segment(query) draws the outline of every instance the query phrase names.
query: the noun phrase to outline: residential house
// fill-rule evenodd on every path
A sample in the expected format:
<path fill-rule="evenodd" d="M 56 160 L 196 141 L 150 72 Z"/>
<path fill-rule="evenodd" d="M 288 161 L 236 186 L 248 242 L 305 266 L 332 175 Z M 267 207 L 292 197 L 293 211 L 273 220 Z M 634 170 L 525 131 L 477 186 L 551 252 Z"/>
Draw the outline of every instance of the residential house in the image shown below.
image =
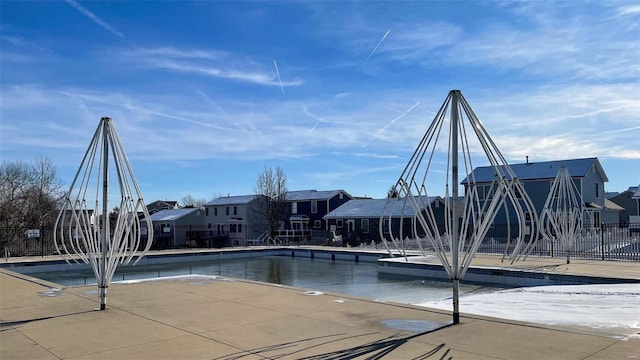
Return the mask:
<path fill-rule="evenodd" d="M 288 191 L 285 198 L 291 207 L 291 216 L 288 224 L 285 224 L 285 229 L 300 230 L 329 230 L 328 224 L 324 218 L 325 215 L 354 198 L 350 194 L 343 190 L 329 190 L 325 191 L 309 190 L 301 190 L 299 191 Z"/>
<path fill-rule="evenodd" d="M 211 230 L 214 237 L 221 238 L 229 238 L 229 246 L 246 246 L 248 241 L 259 238 L 267 229 L 264 219 L 260 212 L 263 202 L 264 195 L 245 195 L 243 196 L 232 196 L 220 197 L 204 204 L 206 227 Z"/>
<path fill-rule="evenodd" d="M 637 186 L 636 189 L 633 195 L 632 194 L 632 199 L 634 199 L 636 200 L 636 204 L 637 214 L 636 212 L 635 216 L 640 216 L 640 185 Z"/>
<path fill-rule="evenodd" d="M 416 220 L 414 209 L 401 198 L 389 199 L 352 199 L 324 216 L 329 226 L 330 231 L 341 237 L 353 246 L 357 246 L 361 242 L 381 241 L 379 225 L 384 211 L 383 224 L 383 232 L 388 235 L 390 227 L 392 232 L 397 238 L 402 231 L 402 237 L 415 238 L 414 228 L 418 231 L 418 236 L 425 236 Z M 440 196 L 418 199 L 417 203 L 425 206 L 422 210 L 425 215 L 426 207 L 430 206 L 438 224 L 439 232 L 443 233 L 445 212 L 444 201 Z M 387 223 L 391 218 L 391 226 Z"/>
<path fill-rule="evenodd" d="M 208 239 L 209 235 L 205 225 L 205 212 L 199 208 L 184 208 L 180 209 L 167 209 L 158 211 L 149 217 L 153 225 L 154 237 L 152 247 L 161 249 L 197 246 L 205 246 L 204 242 Z M 141 225 L 146 226 L 145 221 Z"/>
<path fill-rule="evenodd" d="M 638 214 L 638 200 L 632 198 L 638 189 L 638 186 L 633 186 L 619 193 L 612 194 L 605 199 L 605 206 L 607 210 L 612 208 L 618 211 L 607 211 L 603 216 L 602 223 L 611 224 L 619 224 L 623 226 L 629 223 L 629 217 Z"/>
<path fill-rule="evenodd" d="M 566 167 L 580 193 L 583 203 L 584 218 L 583 222 L 586 226 L 600 224 L 602 212 L 605 208 L 605 199 L 604 184 L 608 179 L 598 159 L 594 158 L 577 159 L 539 162 L 529 162 L 510 165 L 516 176 L 522 183 L 534 206 L 539 216 L 544 206 L 552 184 L 561 167 Z M 492 166 L 475 168 L 471 174 L 461 182 L 465 188 L 469 186 L 467 180 L 473 178 L 478 186 L 483 188 L 478 189 L 480 195 L 487 194 L 495 175 Z M 502 210 L 496 215 L 495 224 L 500 225 L 505 225 L 516 221 L 515 211 L 511 208 L 509 212 Z M 529 220 L 532 215 L 525 214 Z"/>
<path fill-rule="evenodd" d="M 177 209 L 179 208 L 178 203 L 177 201 L 166 201 L 158 200 L 146 205 L 148 211 L 150 215 L 151 215 L 162 210 L 173 209 Z"/>

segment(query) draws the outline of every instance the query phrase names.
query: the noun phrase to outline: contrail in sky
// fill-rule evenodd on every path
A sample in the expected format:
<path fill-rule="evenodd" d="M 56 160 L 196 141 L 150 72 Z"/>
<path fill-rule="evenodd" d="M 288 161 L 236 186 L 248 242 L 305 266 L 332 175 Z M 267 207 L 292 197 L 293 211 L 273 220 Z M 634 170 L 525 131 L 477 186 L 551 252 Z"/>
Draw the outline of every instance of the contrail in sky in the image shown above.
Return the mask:
<path fill-rule="evenodd" d="M 301 140 L 300 146 L 302 146 L 306 141 L 317 126 L 320 122 L 328 122 L 317 115 L 313 114 L 305 107 L 303 107 L 303 113 L 312 118 L 316 119 L 316 122 L 308 132 L 302 142 Z"/>
<path fill-rule="evenodd" d="M 282 92 L 283 96 L 285 96 L 284 88 L 283 87 L 279 72 L 277 64 L 275 59 L 273 60 L 275 69 L 277 76 Z"/>
<path fill-rule="evenodd" d="M 276 60 L 274 59 L 273 61 L 278 80 L 278 81 L 280 85 L 283 96 L 284 98 L 285 96 L 284 88 L 280 77 L 280 76 Z M 293 123 L 290 110 L 288 104 L 285 99 L 285 102 L 289 118 L 291 127 L 293 130 Z"/>
<path fill-rule="evenodd" d="M 371 141 L 375 138 L 379 137 L 380 134 L 390 126 L 405 116 L 420 104 L 419 100 L 418 102 L 411 107 L 406 111 L 395 118 L 390 122 L 382 128 L 377 131 L 369 140 L 364 146 L 368 146 Z"/>
<path fill-rule="evenodd" d="M 372 56 L 382 43 L 389 34 L 391 30 L 389 29 L 384 35 L 378 43 L 370 53 L 365 60 L 363 64 L 363 65 L 366 64 L 370 57 Z"/>
<path fill-rule="evenodd" d="M 124 34 L 118 31 L 91 12 L 79 4 L 74 0 L 66 0 L 66 2 L 72 6 L 77 10 L 105 29 L 110 32 L 122 38 L 125 38 Z"/>

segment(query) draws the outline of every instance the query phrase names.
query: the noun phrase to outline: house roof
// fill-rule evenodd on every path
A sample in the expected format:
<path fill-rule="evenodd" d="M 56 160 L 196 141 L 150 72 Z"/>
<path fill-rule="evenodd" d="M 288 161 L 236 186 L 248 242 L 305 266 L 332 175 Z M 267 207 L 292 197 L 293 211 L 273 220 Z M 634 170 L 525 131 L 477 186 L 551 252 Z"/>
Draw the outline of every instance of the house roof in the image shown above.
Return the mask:
<path fill-rule="evenodd" d="M 605 199 L 604 202 L 604 206 L 606 210 L 617 211 L 621 211 L 625 210 L 624 208 L 618 205 L 612 201 L 608 199 Z"/>
<path fill-rule="evenodd" d="M 640 199 L 640 185 L 637 187 L 636 187 L 635 191 L 632 197 L 634 199 Z"/>
<path fill-rule="evenodd" d="M 310 190 L 299 190 L 297 191 L 288 191 L 286 194 L 286 199 L 289 201 L 317 200 L 326 200 L 334 197 L 338 195 L 342 192 L 350 198 L 352 196 L 343 190 L 328 190 L 324 191 Z"/>
<path fill-rule="evenodd" d="M 386 198 L 382 199 L 353 199 L 348 201 L 326 215 L 322 218 L 328 219 L 347 218 L 371 218 L 380 217 L 387 202 Z M 397 199 L 391 199 L 393 202 L 385 212 L 385 216 L 391 215 L 392 217 L 409 216 L 414 216 L 413 208 L 408 204 L 405 205 L 404 197 Z M 425 202 L 430 204 L 436 201 L 442 201 L 442 197 L 436 196 L 427 198 Z"/>
<path fill-rule="evenodd" d="M 146 205 L 147 207 L 154 206 L 160 206 L 170 208 L 174 208 L 176 207 L 178 202 L 176 201 L 170 201 L 164 200 L 166 201 L 159 200 L 157 200 L 153 202 Z"/>
<path fill-rule="evenodd" d="M 615 197 L 621 193 L 618 192 L 607 192 L 605 193 L 605 197 L 606 199 L 610 199 L 614 197 Z"/>
<path fill-rule="evenodd" d="M 260 195 L 252 195 L 232 196 L 220 197 L 215 199 L 203 205 L 208 206 L 231 205 L 246 204 L 256 199 Z"/>
<path fill-rule="evenodd" d="M 567 160 L 563 160 L 540 162 L 534 162 L 515 164 L 509 164 L 516 176 L 521 180 L 548 179 L 554 179 L 562 166 L 566 167 L 571 177 L 585 177 L 590 169 L 595 165 L 597 170 L 600 172 L 605 182 L 609 181 L 598 159 L 594 158 L 588 158 Z M 495 175 L 494 169 L 490 166 L 475 168 L 472 173 L 477 183 L 492 182 Z M 467 176 L 461 183 L 466 183 L 468 178 Z"/>
<path fill-rule="evenodd" d="M 180 209 L 165 209 L 153 214 L 149 217 L 151 221 L 174 221 L 190 213 L 200 209 L 194 208 L 182 208 Z"/>

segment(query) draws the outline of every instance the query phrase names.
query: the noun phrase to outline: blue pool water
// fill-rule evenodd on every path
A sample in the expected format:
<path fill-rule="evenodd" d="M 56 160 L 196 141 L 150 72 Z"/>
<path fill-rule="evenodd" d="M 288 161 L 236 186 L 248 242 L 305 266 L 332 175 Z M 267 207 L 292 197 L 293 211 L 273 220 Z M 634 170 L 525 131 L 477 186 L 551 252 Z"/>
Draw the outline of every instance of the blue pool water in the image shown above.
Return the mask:
<path fill-rule="evenodd" d="M 403 303 L 419 303 L 425 301 L 442 299 L 451 297 L 451 283 L 413 277 L 378 274 L 375 263 L 366 262 L 334 261 L 322 259 L 295 258 L 283 256 L 266 256 L 250 258 L 219 260 L 210 261 L 139 266 L 120 266 L 111 281 L 132 280 L 190 274 L 213 275 L 293 286 L 311 290 L 363 297 L 383 301 L 391 301 Z M 92 270 L 72 270 L 29 274 L 32 276 L 66 286 L 89 285 L 96 283 Z M 493 292 L 504 289 L 505 287 L 468 284 L 461 284 L 460 294 Z"/>

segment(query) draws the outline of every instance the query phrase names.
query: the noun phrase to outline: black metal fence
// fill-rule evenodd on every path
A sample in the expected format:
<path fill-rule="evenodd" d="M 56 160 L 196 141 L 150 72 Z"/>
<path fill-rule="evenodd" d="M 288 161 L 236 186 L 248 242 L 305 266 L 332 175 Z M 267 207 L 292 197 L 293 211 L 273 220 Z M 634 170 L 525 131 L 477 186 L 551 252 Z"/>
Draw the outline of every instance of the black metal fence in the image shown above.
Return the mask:
<path fill-rule="evenodd" d="M 559 247 L 558 243 L 553 239 L 546 239 L 540 238 L 530 252 L 529 256 L 556 258 L 564 258 L 568 256 L 573 259 L 640 261 L 640 224 L 631 224 L 624 226 L 616 224 L 602 224 L 598 226 L 583 228 L 583 237 L 568 250 Z M 504 237 L 505 229 L 499 226 L 493 226 L 485 237 L 477 252 L 481 254 L 500 255 L 511 253 L 514 249 L 515 241 L 509 241 Z M 398 242 L 406 250 L 424 250 L 429 251 L 433 250 L 428 239 L 405 239 Z"/>
<path fill-rule="evenodd" d="M 614 260 L 623 261 L 640 261 L 640 223 L 622 226 L 615 224 L 601 224 L 600 226 L 585 228 L 583 232 L 583 238 L 574 244 L 568 255 L 574 259 Z M 57 254 L 53 237 L 53 228 L 46 227 L 38 229 L 16 228 L 0 228 L 0 257 L 47 256 Z M 199 247 L 203 248 L 237 246 L 235 242 L 229 241 L 229 234 L 221 234 L 221 236 L 213 236 L 209 233 L 192 231 L 186 234 L 189 239 L 185 242 L 180 242 L 180 247 Z M 508 242 L 506 238 L 500 235 L 505 233 L 502 228 L 494 226 L 488 233 L 480 247 L 477 253 L 501 255 L 512 250 L 513 242 Z M 539 239 L 529 256 L 556 258 L 565 258 L 568 254 L 564 249 L 560 249 L 555 241 L 547 239 Z M 321 245 L 348 246 L 348 242 L 339 243 L 331 241 L 331 232 L 313 230 L 309 238 L 302 240 L 293 240 L 284 245 Z M 428 241 L 424 240 L 406 239 L 402 241 L 403 248 L 418 250 L 422 248 L 429 251 Z M 358 247 L 379 249 L 383 246 L 372 241 L 361 243 Z M 154 244 L 154 248 L 166 248 L 161 246 Z"/>

